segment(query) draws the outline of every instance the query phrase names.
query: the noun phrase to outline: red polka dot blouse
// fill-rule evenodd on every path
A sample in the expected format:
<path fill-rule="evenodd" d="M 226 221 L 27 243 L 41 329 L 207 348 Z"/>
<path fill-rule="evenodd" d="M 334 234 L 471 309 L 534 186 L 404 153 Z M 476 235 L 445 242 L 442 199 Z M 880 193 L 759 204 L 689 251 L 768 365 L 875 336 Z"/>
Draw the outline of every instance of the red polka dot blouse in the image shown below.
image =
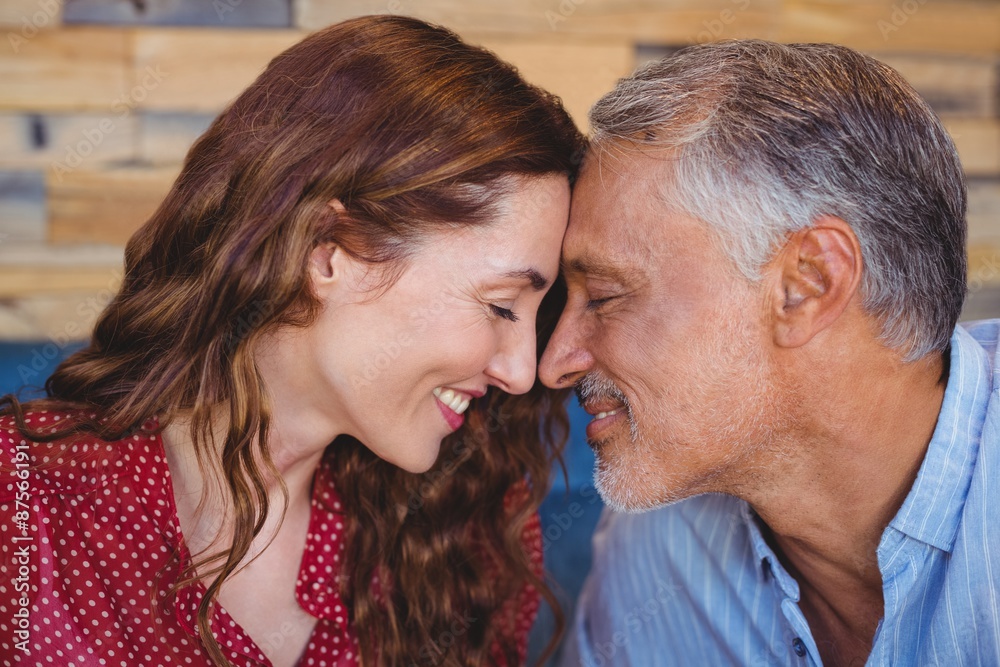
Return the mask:
<path fill-rule="evenodd" d="M 155 435 L 137 435 L 115 443 L 82 436 L 72 443 L 36 444 L 22 438 L 8 416 L 0 419 L 0 519 L 3 523 L 0 551 L 0 651 L 4 664 L 126 667 L 211 666 L 196 632 L 196 611 L 205 589 L 201 584 L 186 586 L 176 596 L 170 593 L 189 557 L 182 537 L 162 441 Z M 306 548 L 300 565 L 296 594 L 300 608 L 318 620 L 298 665 L 321 667 L 357 666 L 357 642 L 337 586 L 344 518 L 328 467 L 317 469 Z M 250 638 L 218 604 L 210 625 L 230 661 L 237 666 L 271 665 L 261 648 L 281 639 L 279 622 L 271 636 Z M 516 637 L 523 663 L 528 633 L 538 610 L 538 593 L 526 586 L 518 598 Z M 539 572 L 542 560 L 541 536 L 537 515 L 525 531 L 525 543 Z M 56 413 L 36 412 L 28 415 L 28 425 L 38 430 L 67 417 Z"/>

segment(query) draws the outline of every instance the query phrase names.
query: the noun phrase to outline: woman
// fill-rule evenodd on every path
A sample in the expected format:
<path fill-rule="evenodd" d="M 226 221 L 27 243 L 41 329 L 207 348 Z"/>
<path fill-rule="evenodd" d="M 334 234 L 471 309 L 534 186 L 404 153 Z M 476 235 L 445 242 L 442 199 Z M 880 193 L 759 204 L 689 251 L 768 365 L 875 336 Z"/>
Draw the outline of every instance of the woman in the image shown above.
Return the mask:
<path fill-rule="evenodd" d="M 385 16 L 354 19 L 316 33 L 279 56 L 194 145 L 167 200 L 127 245 L 124 283 L 97 323 L 91 344 L 61 365 L 46 385 L 49 398 L 24 405 L 6 396 L 0 421 L 2 518 L 15 529 L 3 561 L 26 566 L 24 583 L 0 582 L 5 618 L 15 618 L 0 647 L 26 663 L 129 665 L 479 665 L 523 662 L 525 638 L 542 591 L 537 507 L 545 491 L 551 454 L 542 443 L 562 443 L 566 424 L 560 399 L 535 384 L 536 313 L 555 278 L 568 209 L 569 180 L 582 139 L 557 100 L 522 81 L 511 67 L 447 31 L 412 19 Z"/>

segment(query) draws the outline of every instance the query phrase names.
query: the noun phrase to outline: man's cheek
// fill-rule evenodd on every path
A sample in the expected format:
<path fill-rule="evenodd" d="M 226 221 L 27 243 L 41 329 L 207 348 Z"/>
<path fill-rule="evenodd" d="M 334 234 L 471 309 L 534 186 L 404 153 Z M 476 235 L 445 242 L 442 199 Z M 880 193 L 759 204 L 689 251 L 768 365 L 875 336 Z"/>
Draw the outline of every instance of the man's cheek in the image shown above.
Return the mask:
<path fill-rule="evenodd" d="M 608 331 L 607 336 L 608 340 L 604 345 L 614 347 L 617 355 L 625 365 L 631 368 L 648 371 L 654 368 L 662 361 L 661 356 L 665 353 L 664 336 L 662 329 L 656 320 L 646 317 L 634 317 L 627 320 L 621 319 L 617 325 Z"/>

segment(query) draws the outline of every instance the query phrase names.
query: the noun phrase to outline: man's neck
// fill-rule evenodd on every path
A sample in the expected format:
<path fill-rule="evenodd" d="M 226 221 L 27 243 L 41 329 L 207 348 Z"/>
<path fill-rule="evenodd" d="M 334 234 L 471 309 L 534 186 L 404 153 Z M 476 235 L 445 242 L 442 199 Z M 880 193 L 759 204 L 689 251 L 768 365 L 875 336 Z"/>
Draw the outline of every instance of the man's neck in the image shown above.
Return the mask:
<path fill-rule="evenodd" d="M 808 387 L 798 387 L 795 433 L 785 433 L 787 455 L 769 469 L 776 473 L 737 494 L 749 502 L 766 525 L 765 533 L 779 558 L 800 585 L 802 608 L 819 643 L 826 637 L 836 649 L 854 640 L 867 656 L 878 621 L 883 616 L 882 579 L 876 551 L 883 532 L 900 508 L 912 486 L 936 426 L 944 395 L 941 357 L 905 364 L 887 353 L 864 356 L 852 368 L 825 366 L 827 373 L 812 374 Z M 835 665 L 846 662 L 830 653 L 823 660 Z"/>

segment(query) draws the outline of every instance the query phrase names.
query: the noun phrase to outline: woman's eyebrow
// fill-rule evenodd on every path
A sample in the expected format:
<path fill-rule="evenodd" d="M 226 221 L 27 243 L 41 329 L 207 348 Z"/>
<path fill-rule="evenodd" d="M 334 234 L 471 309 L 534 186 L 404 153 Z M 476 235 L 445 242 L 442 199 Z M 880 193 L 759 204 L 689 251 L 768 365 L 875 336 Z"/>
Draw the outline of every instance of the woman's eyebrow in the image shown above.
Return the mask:
<path fill-rule="evenodd" d="M 503 274 L 504 278 L 528 282 L 534 291 L 543 291 L 549 284 L 549 280 L 542 275 L 537 269 L 532 268 L 509 271 Z"/>

